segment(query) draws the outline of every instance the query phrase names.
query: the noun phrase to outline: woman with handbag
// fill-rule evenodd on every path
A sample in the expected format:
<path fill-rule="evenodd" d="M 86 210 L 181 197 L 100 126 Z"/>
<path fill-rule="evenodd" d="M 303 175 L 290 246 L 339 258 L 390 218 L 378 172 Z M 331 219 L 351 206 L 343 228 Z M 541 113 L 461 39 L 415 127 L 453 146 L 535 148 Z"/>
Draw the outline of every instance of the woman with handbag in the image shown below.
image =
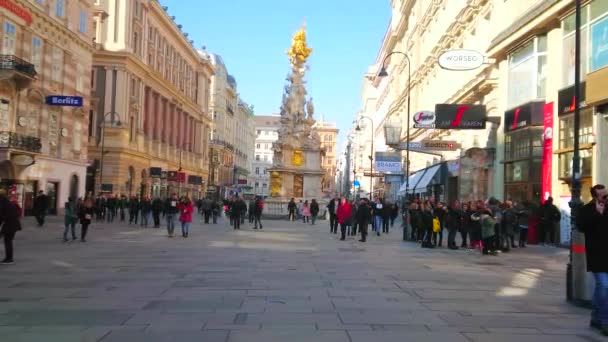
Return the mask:
<path fill-rule="evenodd" d="M 81 242 L 86 242 L 86 237 L 89 225 L 90 225 L 94 214 L 95 214 L 95 210 L 92 202 L 88 197 L 80 208 L 79 216 L 81 225 Z"/>

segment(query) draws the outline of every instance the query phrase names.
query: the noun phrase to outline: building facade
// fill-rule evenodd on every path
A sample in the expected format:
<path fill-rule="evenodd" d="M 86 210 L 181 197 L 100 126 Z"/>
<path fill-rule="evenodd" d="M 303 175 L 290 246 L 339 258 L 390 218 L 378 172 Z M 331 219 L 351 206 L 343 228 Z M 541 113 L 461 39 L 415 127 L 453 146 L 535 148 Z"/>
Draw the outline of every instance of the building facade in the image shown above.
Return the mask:
<path fill-rule="evenodd" d="M 212 193 L 225 198 L 229 193 L 236 182 L 235 161 L 235 147 L 234 145 L 235 135 L 237 99 L 236 81 L 234 77 L 228 73 L 227 69 L 222 59 L 219 55 L 212 55 L 212 61 L 215 72 L 211 84 L 211 110 L 213 119 L 211 135 L 211 149 L 210 153 L 211 161 L 211 170 L 209 182 L 212 186 Z"/>
<path fill-rule="evenodd" d="M 235 149 L 235 168 L 234 170 L 236 179 L 235 183 L 238 192 L 249 195 L 253 195 L 253 181 L 251 173 L 252 161 L 255 154 L 255 124 L 253 110 L 247 103 L 238 98 L 238 104 L 236 108 L 235 137 L 234 143 Z"/>
<path fill-rule="evenodd" d="M 2 45 L 0 69 L 0 161 L 0 187 L 8 190 L 20 201 L 26 215 L 31 214 L 34 197 L 38 190 L 44 190 L 49 196 L 51 215 L 61 211 L 69 196 L 84 197 L 87 162 L 87 126 L 90 103 L 90 73 L 93 51 L 91 18 L 93 9 L 90 1 L 66 1 L 60 0 L 38 1 L 0 1 L 0 14 Z M 63 100 L 61 96 L 79 96 L 81 100 Z"/>
<path fill-rule="evenodd" d="M 336 177 L 338 157 L 337 145 L 338 135 L 339 131 L 335 123 L 333 123 L 318 121 L 313 127 L 319 135 L 321 139 L 321 146 L 325 153 L 321 159 L 321 165 L 324 171 L 324 175 L 322 179 L 322 192 L 327 196 L 334 196 L 336 193 Z"/>
<path fill-rule="evenodd" d="M 211 122 L 209 112 L 210 84 L 214 69 L 209 56 L 203 51 L 197 51 L 187 36 L 169 15 L 166 7 L 161 7 L 158 1 L 148 0 L 121 1 L 115 0 L 96 0 L 94 7 L 94 26 L 96 47 L 92 72 L 91 110 L 89 117 L 89 159 L 92 164 L 88 171 L 87 190 L 93 192 L 110 192 L 118 194 L 164 197 L 174 192 L 196 198 L 204 194 L 209 172 L 208 161 L 210 128 Z"/>
<path fill-rule="evenodd" d="M 270 176 L 268 169 L 272 167 L 274 154 L 273 147 L 273 143 L 278 140 L 278 132 L 280 128 L 280 116 L 276 115 L 268 116 L 261 116 L 255 115 L 255 130 L 256 134 L 255 143 L 255 156 L 252 163 L 253 183 L 254 193 L 258 195 L 266 197 L 270 195 Z"/>

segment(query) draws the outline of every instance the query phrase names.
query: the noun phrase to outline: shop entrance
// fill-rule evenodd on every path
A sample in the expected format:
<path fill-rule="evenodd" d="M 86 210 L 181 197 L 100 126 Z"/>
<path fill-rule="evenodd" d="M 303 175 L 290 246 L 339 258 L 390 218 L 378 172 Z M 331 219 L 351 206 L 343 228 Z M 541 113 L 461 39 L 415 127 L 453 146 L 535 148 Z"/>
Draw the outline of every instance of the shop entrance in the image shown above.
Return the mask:
<path fill-rule="evenodd" d="M 47 182 L 46 187 L 46 191 L 45 191 L 48 198 L 49 203 L 48 214 L 51 215 L 57 215 L 57 195 L 59 186 L 59 182 Z"/>

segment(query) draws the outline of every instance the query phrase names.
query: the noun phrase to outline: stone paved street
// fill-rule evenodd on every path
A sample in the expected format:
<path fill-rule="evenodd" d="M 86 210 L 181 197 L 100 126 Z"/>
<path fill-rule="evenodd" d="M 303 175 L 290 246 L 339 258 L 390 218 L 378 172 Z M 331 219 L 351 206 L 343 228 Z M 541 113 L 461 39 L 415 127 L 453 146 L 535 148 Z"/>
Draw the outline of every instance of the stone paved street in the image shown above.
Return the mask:
<path fill-rule="evenodd" d="M 554 248 L 533 247 L 499 256 L 481 256 L 478 252 L 421 249 L 416 244 L 400 242 L 400 232 L 395 230 L 389 236 L 373 237 L 364 245 L 351 238 L 344 242 L 329 234 L 326 222 L 313 226 L 281 221 L 268 221 L 263 231 L 253 231 L 247 223 L 240 232 L 230 229 L 224 221 L 214 226 L 195 224 L 189 238 L 167 238 L 164 230 L 146 229 L 118 224 L 93 224 L 88 242 L 60 243 L 60 220 L 55 218 L 42 231 L 30 224 L 17 236 L 16 264 L 0 268 L 0 341 L 129 341 L 248 341 L 355 341 L 397 341 L 550 342 L 603 341 L 602 337 L 587 329 L 589 311 L 564 303 L 564 271 L 568 251 Z"/>

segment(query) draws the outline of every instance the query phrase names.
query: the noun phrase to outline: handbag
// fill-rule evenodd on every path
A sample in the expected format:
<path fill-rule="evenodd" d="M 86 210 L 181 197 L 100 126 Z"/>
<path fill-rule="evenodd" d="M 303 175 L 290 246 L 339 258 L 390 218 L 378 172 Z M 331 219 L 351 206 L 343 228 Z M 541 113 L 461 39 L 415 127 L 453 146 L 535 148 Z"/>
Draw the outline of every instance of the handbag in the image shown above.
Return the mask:
<path fill-rule="evenodd" d="M 441 230 L 441 224 L 439 219 L 437 218 L 433 218 L 433 232 L 436 233 L 440 232 Z"/>

